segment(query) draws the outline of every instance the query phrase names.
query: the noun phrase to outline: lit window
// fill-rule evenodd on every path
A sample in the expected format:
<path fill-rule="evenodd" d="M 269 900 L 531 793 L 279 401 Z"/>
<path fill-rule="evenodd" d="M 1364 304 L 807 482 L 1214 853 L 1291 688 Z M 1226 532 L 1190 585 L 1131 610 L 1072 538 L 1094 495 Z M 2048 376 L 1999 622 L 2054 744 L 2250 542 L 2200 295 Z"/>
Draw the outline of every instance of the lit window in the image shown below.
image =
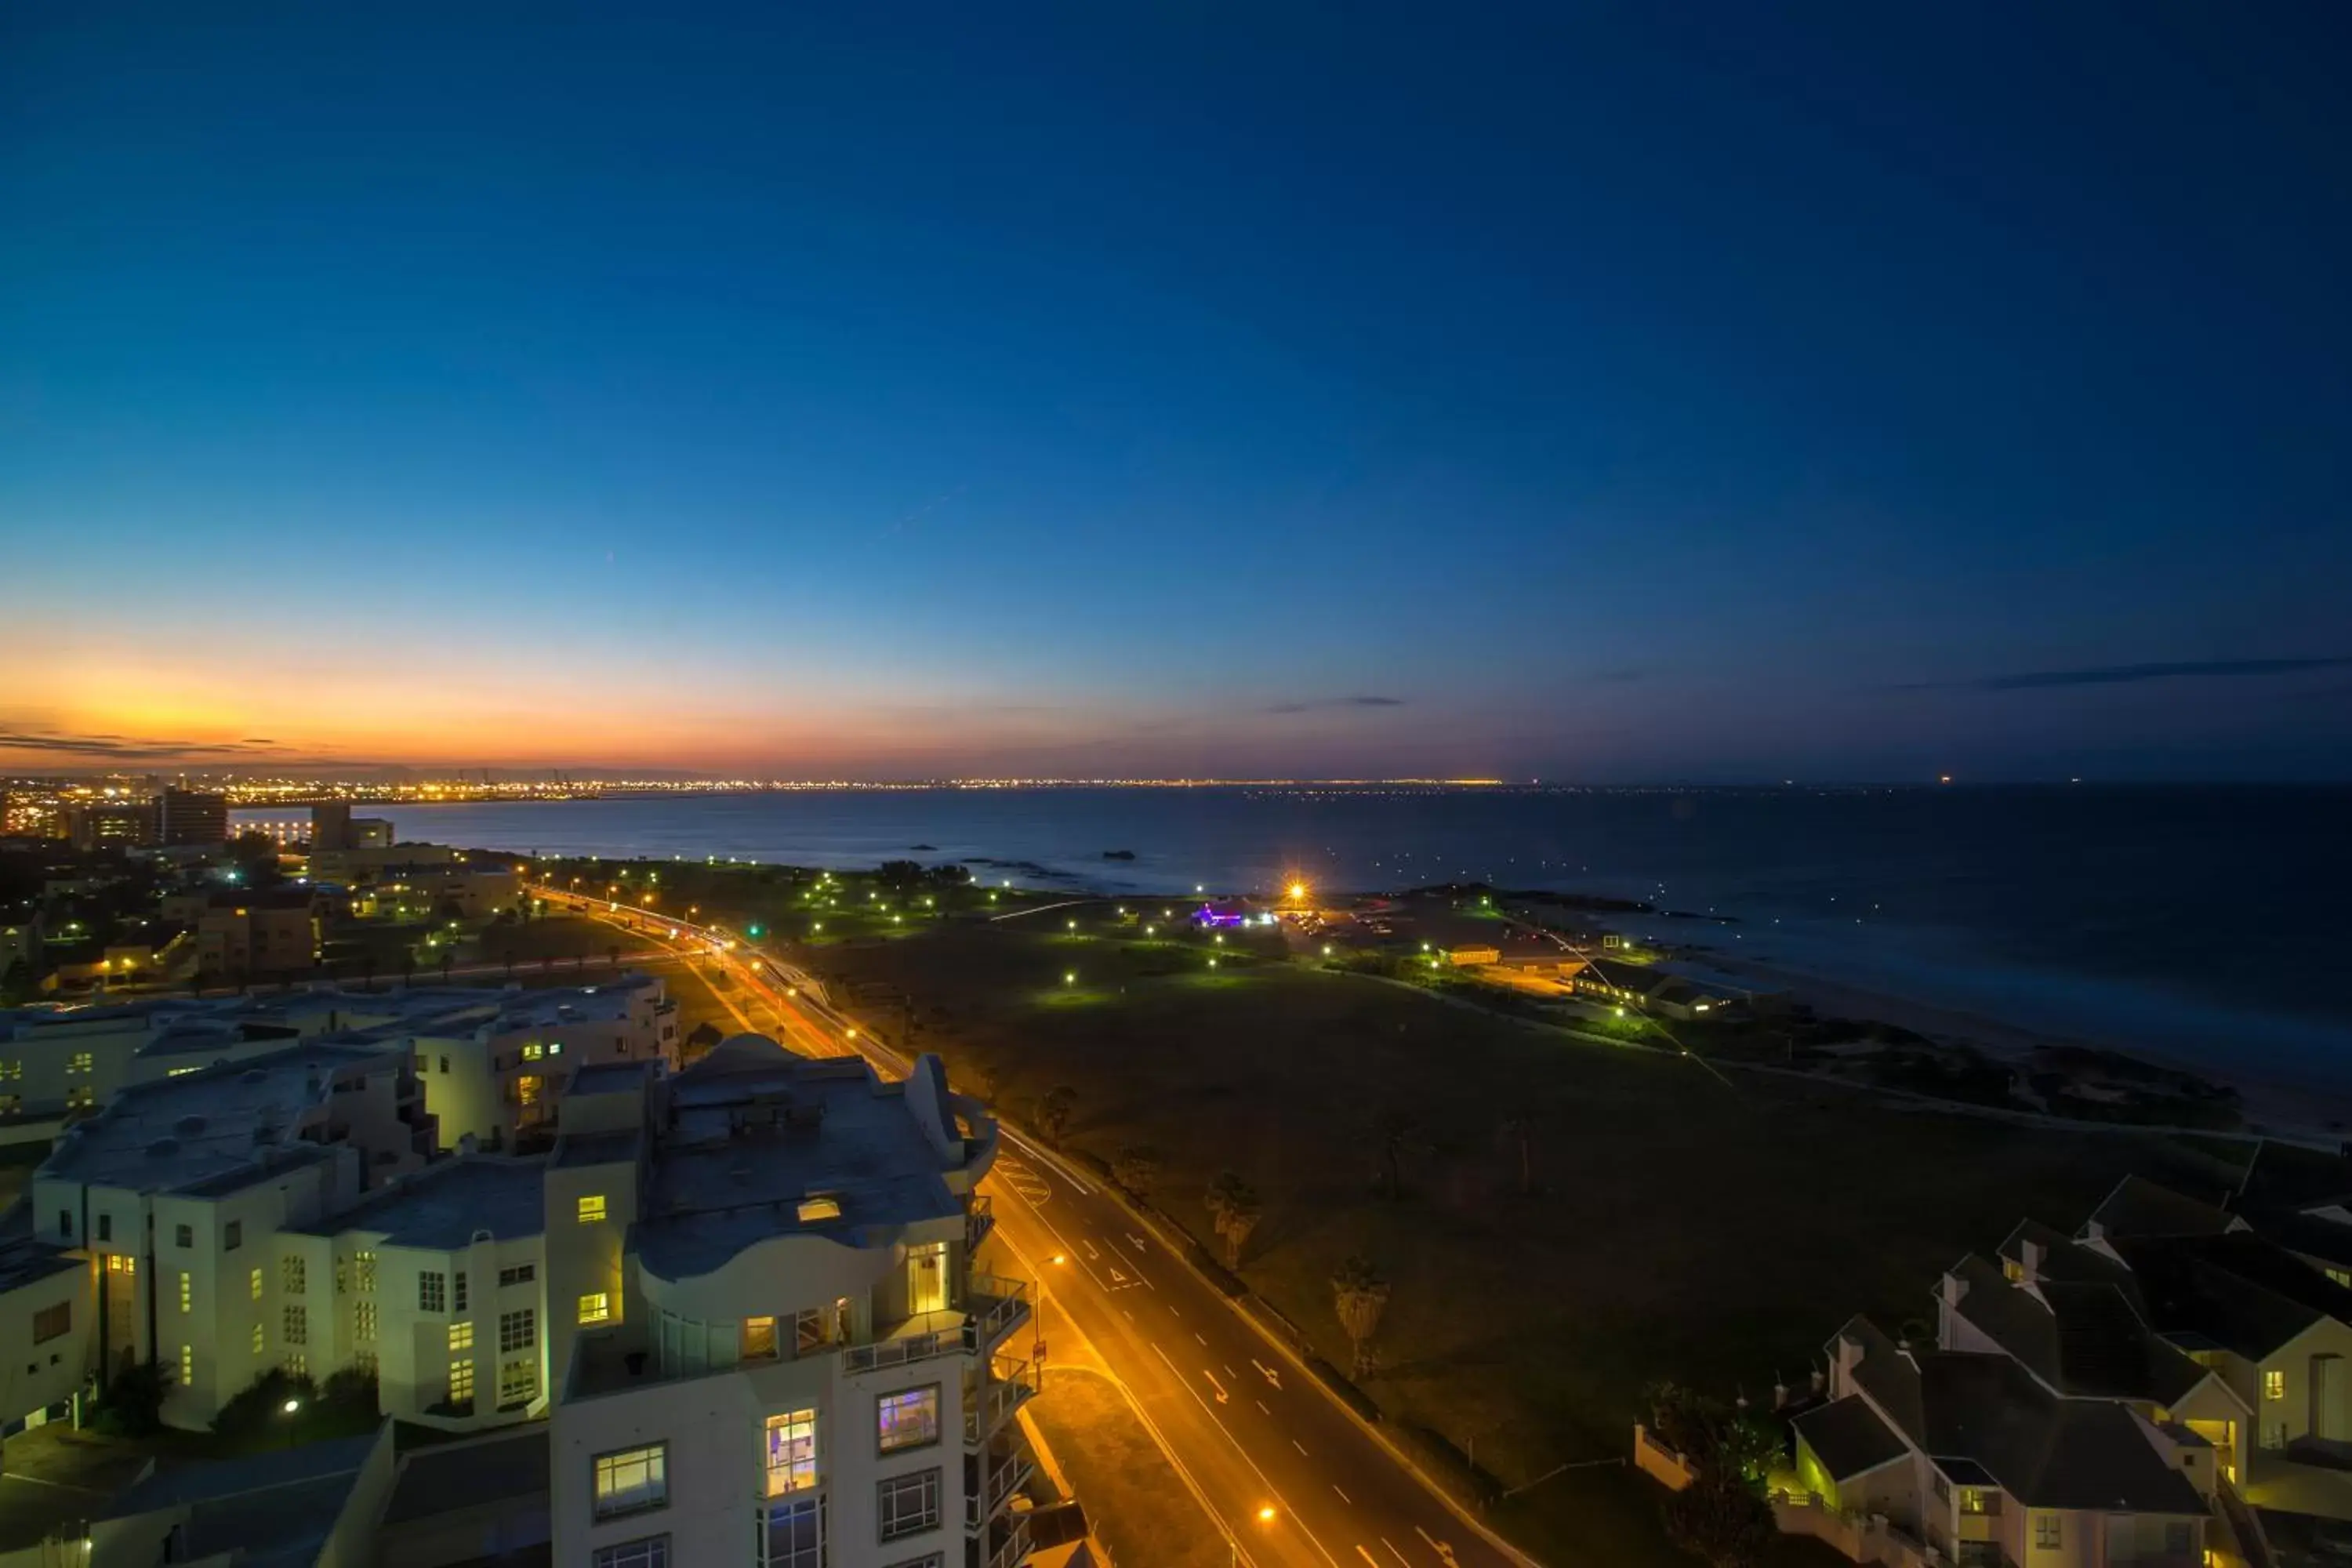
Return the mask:
<path fill-rule="evenodd" d="M 2264 1400 L 2278 1401 L 2284 1399 L 2284 1372 L 2279 1370 L 2265 1370 L 2263 1374 L 2263 1387 Z"/>
<path fill-rule="evenodd" d="M 748 1318 L 743 1321 L 740 1339 L 740 1359 L 747 1361 L 774 1360 L 779 1352 L 776 1320 L 772 1316 Z"/>
<path fill-rule="evenodd" d="M 533 1347 L 536 1343 L 536 1317 L 534 1309 L 524 1309 L 520 1310 L 504 1312 L 499 1315 L 499 1347 L 502 1352 L 510 1352 Z"/>
<path fill-rule="evenodd" d="M 282 1343 L 288 1346 L 299 1346 L 307 1344 L 307 1310 L 305 1306 L 297 1304 L 284 1306 L 282 1312 Z"/>
<path fill-rule="evenodd" d="M 469 1321 L 449 1323 L 446 1332 L 447 1347 L 451 1352 L 470 1349 L 474 1340 L 474 1324 Z"/>
<path fill-rule="evenodd" d="M 1964 1514 L 1984 1514 L 1987 1510 L 1987 1502 L 1985 1493 L 1982 1489 L 1972 1487 L 1962 1487 L 1958 1492 L 1958 1511 Z"/>
<path fill-rule="evenodd" d="M 537 1394 L 538 1362 L 528 1357 L 502 1362 L 499 1373 L 499 1402 L 501 1407 L 528 1404 Z"/>
<path fill-rule="evenodd" d="M 937 1468 L 886 1479 L 877 1486 L 877 1514 L 880 1540 L 886 1542 L 936 1528 L 940 1519 L 940 1503 L 942 1470 Z"/>
<path fill-rule="evenodd" d="M 257 1355 L 263 1353 L 266 1347 L 265 1327 L 257 1321 L 252 1327 L 250 1337 L 251 1350 Z"/>
<path fill-rule="evenodd" d="M 306 1293 L 306 1260 L 299 1255 L 288 1255 L 281 1259 L 281 1292 L 290 1295 L 299 1295 Z"/>
<path fill-rule="evenodd" d="M 666 1442 L 596 1456 L 593 1462 L 594 1517 L 604 1520 L 667 1505 L 667 1447 Z"/>
<path fill-rule="evenodd" d="M 363 1299 L 356 1302 L 354 1308 L 354 1339 L 364 1342 L 373 1341 L 377 1336 L 377 1303 L 372 1300 Z"/>
<path fill-rule="evenodd" d="M 370 1249 L 355 1252 L 353 1258 L 355 1289 L 362 1294 L 373 1294 L 376 1288 L 377 1255 Z"/>
<path fill-rule="evenodd" d="M 2063 1516 L 2057 1512 L 2036 1513 L 2034 1520 L 2036 1547 L 2041 1550 L 2057 1550 L 2063 1546 Z"/>
<path fill-rule="evenodd" d="M 446 1310 L 446 1276 L 439 1271 L 420 1271 L 418 1278 L 418 1291 L 419 1310 L 425 1312 L 439 1313 Z"/>
<path fill-rule="evenodd" d="M 184 1314 L 193 1311 L 193 1278 L 189 1271 L 183 1270 L 178 1273 L 178 1300 L 180 1311 Z"/>
<path fill-rule="evenodd" d="M 580 1223 L 601 1222 L 606 1217 L 606 1200 L 603 1194 L 587 1194 L 578 1198 L 577 1216 Z"/>
<path fill-rule="evenodd" d="M 938 1442 L 940 1435 L 940 1386 L 936 1384 L 881 1396 L 877 1401 L 877 1440 L 880 1452 L 887 1453 Z"/>
<path fill-rule="evenodd" d="M 671 1568 L 670 1536 L 645 1538 L 596 1550 L 592 1558 L 592 1568 Z"/>
<path fill-rule="evenodd" d="M 257 1268 L 251 1270 L 249 1276 L 249 1288 L 250 1299 L 256 1301 L 262 1300 L 264 1289 L 264 1279 L 263 1271 Z"/>
<path fill-rule="evenodd" d="M 2352 1272 L 2342 1268 L 2330 1268 L 2325 1270 L 2326 1277 L 2333 1282 L 2341 1287 L 2352 1288 Z"/>
<path fill-rule="evenodd" d="M 87 1074 L 93 1071 L 94 1062 L 93 1054 L 89 1052 L 78 1052 L 71 1055 L 68 1069 L 69 1074 Z"/>
<path fill-rule="evenodd" d="M 521 1051 L 522 1059 L 534 1061 L 542 1059 L 544 1053 L 542 1045 L 538 1042 L 530 1042 L 523 1045 Z"/>
<path fill-rule="evenodd" d="M 448 1377 L 448 1404 L 460 1406 L 471 1405 L 474 1394 L 474 1365 L 471 1358 L 460 1358 L 450 1363 Z"/>
<path fill-rule="evenodd" d="M 194 1374 L 194 1353 L 192 1344 L 183 1344 L 180 1348 L 179 1380 L 183 1387 L 192 1384 Z"/>
<path fill-rule="evenodd" d="M 586 1324 L 607 1321 L 611 1315 L 608 1293 L 600 1291 L 583 1294 L 578 1300 L 578 1323 Z"/>
<path fill-rule="evenodd" d="M 766 1423 L 767 1496 L 779 1496 L 814 1487 L 817 1478 L 816 1414 L 812 1408 L 768 1417 Z"/>

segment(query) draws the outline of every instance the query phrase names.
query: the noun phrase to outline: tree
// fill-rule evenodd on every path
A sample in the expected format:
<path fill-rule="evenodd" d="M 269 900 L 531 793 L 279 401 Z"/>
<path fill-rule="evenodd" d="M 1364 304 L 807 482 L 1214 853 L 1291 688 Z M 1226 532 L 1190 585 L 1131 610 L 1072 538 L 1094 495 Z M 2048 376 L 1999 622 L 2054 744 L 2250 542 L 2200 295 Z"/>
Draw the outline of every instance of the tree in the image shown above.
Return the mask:
<path fill-rule="evenodd" d="M 92 1425 L 105 1435 L 119 1436 L 146 1436 L 161 1430 L 160 1408 L 174 1379 L 171 1370 L 153 1358 L 121 1367 L 107 1383 L 100 1395 Z"/>
<path fill-rule="evenodd" d="M 1160 1152 L 1153 1146 L 1138 1144 L 1122 1146 L 1114 1156 L 1112 1166 L 1114 1179 L 1139 1201 L 1148 1202 L 1161 1163 Z"/>
<path fill-rule="evenodd" d="M 1040 1101 L 1038 1114 L 1040 1130 L 1051 1142 L 1059 1144 L 1077 1099 L 1076 1090 L 1066 1084 L 1055 1086 L 1049 1089 Z"/>
<path fill-rule="evenodd" d="M 1214 1219 L 1217 1233 L 1225 1244 L 1226 1266 L 1237 1269 L 1243 1247 L 1260 1217 L 1263 1205 L 1253 1186 L 1233 1171 L 1221 1172 L 1208 1188 L 1206 1203 Z"/>
<path fill-rule="evenodd" d="M 1370 1347 L 1391 1289 L 1369 1261 L 1358 1256 L 1347 1258 L 1331 1279 L 1336 1312 L 1351 1342 L 1353 1356 L 1351 1375 L 1359 1381 L 1370 1375 L 1374 1364 Z"/>
<path fill-rule="evenodd" d="M 1500 1124 L 1497 1134 L 1505 1146 L 1517 1152 L 1519 1190 L 1523 1196 L 1533 1194 L 1532 1146 L 1535 1128 L 1533 1118 L 1525 1111 L 1507 1116 Z"/>
<path fill-rule="evenodd" d="M 720 1043 L 723 1037 L 719 1029 L 707 1019 L 698 1025 L 688 1035 L 685 1042 L 685 1055 L 689 1059 L 697 1059 Z"/>
<path fill-rule="evenodd" d="M 24 958 L 18 957 L 7 966 L 5 974 L 0 974 L 0 1006 L 16 1006 L 31 1000 L 37 990 L 37 981 L 30 965 Z"/>
<path fill-rule="evenodd" d="M 1717 1568 L 1750 1568 L 1762 1562 L 1779 1535 L 1773 1512 L 1764 1498 L 1735 1477 L 1705 1472 L 1687 1489 L 1669 1495 L 1664 1508 L 1665 1531 L 1675 1544 Z"/>
<path fill-rule="evenodd" d="M 1383 1194 L 1392 1199 L 1402 1197 L 1402 1160 L 1407 1150 L 1419 1147 L 1422 1141 L 1420 1123 L 1411 1113 L 1401 1110 L 1391 1110 L 1382 1113 L 1376 1119 L 1374 1130 L 1381 1150 L 1382 1186 Z"/>

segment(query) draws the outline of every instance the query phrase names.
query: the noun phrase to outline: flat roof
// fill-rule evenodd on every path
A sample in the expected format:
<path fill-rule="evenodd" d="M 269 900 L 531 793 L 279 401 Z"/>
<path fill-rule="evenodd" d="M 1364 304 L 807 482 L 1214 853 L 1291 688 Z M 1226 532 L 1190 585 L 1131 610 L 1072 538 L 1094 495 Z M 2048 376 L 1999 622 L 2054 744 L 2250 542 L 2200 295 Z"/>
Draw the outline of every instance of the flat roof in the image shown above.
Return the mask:
<path fill-rule="evenodd" d="M 861 1058 L 808 1059 L 761 1036 L 734 1036 L 672 1081 L 667 1131 L 658 1137 L 646 1209 L 632 1229 L 631 1245 L 656 1272 L 673 1279 L 708 1273 L 758 1240 L 786 1233 L 832 1234 L 855 1246 L 864 1227 L 897 1226 L 958 1215 L 962 1205 L 943 1177 L 956 1164 L 933 1147 L 898 1084 L 883 1084 Z M 829 1195 L 839 1205 L 839 1216 L 803 1224 L 796 1212 L 802 1198 Z"/>
<path fill-rule="evenodd" d="M 199 1182 L 240 1176 L 255 1166 L 257 1152 L 292 1143 L 301 1117 L 328 1102 L 334 1071 L 353 1066 L 398 1062 L 400 1053 L 383 1048 L 314 1041 L 159 1081 L 126 1086 L 109 1100 L 99 1115 L 69 1126 L 36 1176 L 153 1191 L 177 1190 Z"/>
<path fill-rule="evenodd" d="M 349 1231 L 382 1231 L 384 1245 L 442 1250 L 460 1248 L 484 1230 L 499 1240 L 540 1234 L 543 1227 L 544 1161 L 476 1154 L 436 1163 L 369 1195 L 362 1203 L 326 1220 L 288 1228 L 300 1234 L 332 1235 Z"/>
<path fill-rule="evenodd" d="M 415 1449 L 404 1456 L 382 1524 L 390 1525 L 488 1504 L 514 1505 L 550 1488 L 549 1428 L 545 1423 L 535 1423 L 522 1429 L 475 1441 L 436 1445 Z"/>

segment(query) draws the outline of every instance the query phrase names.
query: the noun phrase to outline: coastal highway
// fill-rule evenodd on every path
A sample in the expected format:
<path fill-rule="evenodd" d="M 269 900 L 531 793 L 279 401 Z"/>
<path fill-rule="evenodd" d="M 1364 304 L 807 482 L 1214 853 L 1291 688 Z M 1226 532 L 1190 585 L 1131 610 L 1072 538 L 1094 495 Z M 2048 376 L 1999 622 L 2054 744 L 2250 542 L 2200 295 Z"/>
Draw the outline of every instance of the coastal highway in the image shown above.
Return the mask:
<path fill-rule="evenodd" d="M 1286 1351 L 1265 1335 L 1096 1179 L 1007 1127 L 993 1172 L 982 1186 L 994 1201 L 995 1236 L 1037 1287 L 1035 1326 L 1045 1351 L 1049 1391 L 1055 1363 L 1074 1358 L 1073 1329 L 1125 1394 L 1238 1562 L 1274 1568 L 1525 1568 L 1528 1560 L 1486 1534 L 1425 1484 Z M 721 931 L 592 900 L 586 911 L 714 959 L 788 1029 L 785 1044 L 814 1055 L 863 1054 L 888 1076 L 903 1076 L 907 1063 L 857 1022 L 812 997 L 805 976 Z"/>

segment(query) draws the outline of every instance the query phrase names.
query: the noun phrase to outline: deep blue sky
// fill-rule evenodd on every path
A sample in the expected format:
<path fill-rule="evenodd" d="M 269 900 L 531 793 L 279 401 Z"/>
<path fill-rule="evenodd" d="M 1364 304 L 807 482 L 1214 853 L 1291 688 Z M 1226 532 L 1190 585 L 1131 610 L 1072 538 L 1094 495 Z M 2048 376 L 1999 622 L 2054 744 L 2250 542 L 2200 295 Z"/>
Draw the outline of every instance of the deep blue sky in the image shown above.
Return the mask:
<path fill-rule="evenodd" d="M 1540 775 L 1550 778 L 2352 776 L 2352 13 L 2338 5 L 1336 7 L 663 7 L 566 22 L 507 7 L 224 5 L 0 16 L 0 763 L 212 753 L 481 763 L 663 763 L 796 775 L 957 773 Z"/>

